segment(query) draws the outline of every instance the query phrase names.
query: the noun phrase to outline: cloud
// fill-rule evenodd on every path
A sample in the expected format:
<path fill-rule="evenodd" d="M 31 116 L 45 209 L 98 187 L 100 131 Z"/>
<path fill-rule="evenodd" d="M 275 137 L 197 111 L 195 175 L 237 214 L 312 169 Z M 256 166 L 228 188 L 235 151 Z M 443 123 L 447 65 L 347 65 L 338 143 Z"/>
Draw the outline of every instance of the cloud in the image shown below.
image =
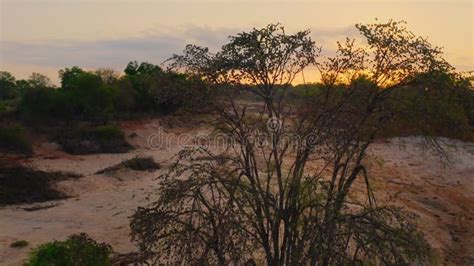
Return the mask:
<path fill-rule="evenodd" d="M 229 35 L 242 31 L 242 29 L 218 28 L 188 26 L 176 29 L 158 32 L 149 32 L 145 35 L 138 37 L 129 37 L 113 39 L 92 41 L 50 41 L 42 43 L 26 43 L 6 41 L 1 41 L 3 63 L 21 65 L 21 64 L 60 68 L 68 66 L 77 65 L 86 68 L 93 68 L 106 66 L 122 70 L 130 60 L 147 61 L 158 64 L 169 58 L 172 54 L 181 52 L 186 44 L 193 43 L 208 47 L 212 50 L 216 50 L 225 43 Z M 341 29 L 312 29 L 312 35 L 319 45 L 335 43 L 336 38 L 355 35 L 353 31 L 349 28 Z"/>
<path fill-rule="evenodd" d="M 188 43 L 209 47 L 211 51 L 216 51 L 227 42 L 229 35 L 234 35 L 240 32 L 252 30 L 249 28 L 215 28 L 189 25 L 180 27 L 168 28 L 157 27 L 147 31 L 139 36 L 89 41 L 58 40 L 39 43 L 14 42 L 4 40 L 0 41 L 2 70 L 10 71 L 19 78 L 27 78 L 32 71 L 47 74 L 58 85 L 57 71 L 65 67 L 77 66 L 87 69 L 95 69 L 101 67 L 110 67 L 116 70 L 123 70 L 129 61 L 134 60 L 160 64 L 174 54 L 181 52 Z M 353 26 L 337 28 L 323 28 L 311 27 L 311 36 L 318 46 L 323 47 L 322 56 L 333 56 L 337 48 L 336 41 L 344 41 L 346 37 L 355 38 L 359 44 L 363 44 L 357 29 Z M 472 65 L 469 57 L 461 56 L 457 53 L 449 53 L 445 55 L 454 58 L 460 70 L 472 70 Z"/>
<path fill-rule="evenodd" d="M 163 33 L 150 34 L 139 37 L 130 37 L 114 39 L 91 41 L 50 41 L 42 43 L 26 43 L 6 41 L 1 41 L 2 51 L 2 63 L 6 65 L 11 64 L 19 64 L 32 65 L 61 68 L 66 66 L 77 65 L 86 68 L 93 68 L 105 66 L 121 69 L 131 60 L 147 61 L 158 64 L 169 58 L 172 54 L 181 52 L 185 45 L 189 43 L 194 43 L 216 49 L 225 42 L 226 38 L 231 32 L 227 29 L 212 29 L 201 27 L 188 27 L 184 29 L 178 30 L 174 33 L 167 32 Z"/>

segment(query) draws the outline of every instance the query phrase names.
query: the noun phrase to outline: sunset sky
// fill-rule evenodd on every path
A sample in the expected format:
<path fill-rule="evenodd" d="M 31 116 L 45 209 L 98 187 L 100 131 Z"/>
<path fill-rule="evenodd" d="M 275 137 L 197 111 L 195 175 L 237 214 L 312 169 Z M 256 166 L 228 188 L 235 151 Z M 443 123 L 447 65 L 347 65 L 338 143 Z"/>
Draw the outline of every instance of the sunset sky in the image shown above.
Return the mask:
<path fill-rule="evenodd" d="M 228 35 L 275 22 L 281 22 L 289 32 L 311 28 L 313 38 L 327 55 L 334 51 L 335 42 L 346 37 L 359 37 L 353 24 L 388 20 L 406 20 L 410 29 L 417 35 L 428 37 L 432 44 L 444 47 L 445 58 L 459 70 L 474 70 L 474 9 L 472 0 L 420 1 L 401 0 L 397 1 L 360 1 L 356 0 L 336 1 L 199 1 L 158 1 L 66 0 L 46 1 L 40 0 L 0 0 L 1 18 L 0 69 L 11 72 L 18 78 L 26 78 L 33 72 L 46 73 L 56 84 L 58 69 L 75 65 L 88 69 L 111 67 L 121 72 L 130 60 L 145 61 L 158 64 L 174 53 L 179 53 L 188 42 L 210 47 L 214 51 L 225 42 Z"/>

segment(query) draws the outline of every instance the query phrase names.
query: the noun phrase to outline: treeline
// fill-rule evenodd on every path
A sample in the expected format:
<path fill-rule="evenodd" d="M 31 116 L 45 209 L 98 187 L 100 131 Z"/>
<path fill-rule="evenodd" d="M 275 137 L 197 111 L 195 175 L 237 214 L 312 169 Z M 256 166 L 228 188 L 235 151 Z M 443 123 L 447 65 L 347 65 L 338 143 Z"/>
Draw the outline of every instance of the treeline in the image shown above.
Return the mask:
<path fill-rule="evenodd" d="M 140 63 L 133 61 L 126 66 L 123 76 L 111 69 L 100 69 L 93 71 L 86 71 L 78 67 L 66 68 L 59 71 L 60 83 L 59 87 L 53 85 L 48 77 L 34 72 L 28 80 L 18 80 L 8 72 L 0 71 L 0 120 L 19 121 L 28 126 L 55 124 L 63 122 L 70 124 L 79 121 L 86 121 L 103 124 L 110 120 L 135 118 L 147 115 L 164 114 L 190 111 L 194 113 L 199 111 L 204 112 L 217 102 L 215 97 L 217 93 L 211 89 L 209 84 L 198 77 L 163 69 L 159 66 L 144 62 Z M 473 140 L 472 128 L 474 128 L 474 93 L 470 79 L 451 73 L 433 72 L 421 74 L 413 78 L 409 85 L 400 88 L 393 94 L 389 109 L 394 110 L 394 118 L 382 133 L 386 137 L 419 134 L 420 124 L 424 135 L 439 135 L 454 138 Z M 285 98 L 297 106 L 307 101 L 308 97 L 314 99 L 311 104 L 318 105 L 324 100 L 327 90 L 332 90 L 330 101 L 337 102 L 334 95 L 344 95 L 344 91 L 355 87 L 362 87 L 368 92 L 372 89 L 380 89 L 362 76 L 349 84 L 339 84 L 329 88 L 321 83 L 295 85 L 287 89 Z M 246 100 L 254 100 L 255 96 L 247 90 L 242 90 L 237 97 Z M 365 98 L 358 95 L 359 100 Z M 20 130 L 16 128 L 11 132 Z"/>
<path fill-rule="evenodd" d="M 66 68 L 59 71 L 61 84 L 58 88 L 52 84 L 48 77 L 34 72 L 28 80 L 16 80 L 14 76 L 7 72 L 0 72 L 0 115 L 10 114 L 29 125 L 36 124 L 42 124 L 50 122 L 86 120 L 93 121 L 106 121 L 111 119 L 128 118 L 143 114 L 167 114 L 177 112 L 181 110 L 193 110 L 200 109 L 209 99 L 209 92 L 200 79 L 187 75 L 164 70 L 158 66 L 146 62 L 140 63 L 133 61 L 127 65 L 122 76 L 110 69 L 99 69 L 95 71 L 86 71 L 78 67 Z"/>
<path fill-rule="evenodd" d="M 435 71 L 427 73 L 421 73 L 411 79 L 409 83 L 396 89 L 386 104 L 386 108 L 393 112 L 392 119 L 380 133 L 379 137 L 396 137 L 422 134 L 426 136 L 441 136 L 464 140 L 474 141 L 474 91 L 472 83 L 472 76 L 462 76 L 457 73 Z M 368 100 L 371 90 L 384 90 L 374 84 L 366 77 L 362 76 L 347 84 L 343 83 L 337 84 L 330 87 L 321 83 L 299 84 L 285 89 L 286 99 L 303 112 L 314 112 L 313 107 L 322 106 L 326 100 L 333 103 L 339 102 L 348 90 L 358 91 L 352 95 L 352 103 L 359 106 L 364 106 L 364 101 Z M 247 90 L 239 93 L 239 97 L 249 101 L 256 101 L 258 97 Z M 328 90 L 332 91 L 329 98 L 326 97 Z M 284 88 L 278 88 L 277 96 Z M 311 107 L 301 106 L 309 103 Z"/>
<path fill-rule="evenodd" d="M 471 80 L 454 73 L 434 72 L 420 74 L 412 79 L 410 83 L 395 90 L 386 104 L 386 108 L 392 110 L 393 118 L 380 133 L 380 137 L 392 137 L 422 134 L 426 136 L 439 136 L 474 141 L 474 92 Z M 304 85 L 298 85 L 288 91 L 288 98 L 296 103 L 300 100 L 309 98 L 314 99 L 311 105 L 321 105 L 326 99 L 325 95 L 328 89 L 333 91 L 330 101 L 338 102 L 337 96 L 342 97 L 345 91 L 357 88 L 357 92 L 366 91 L 364 95 L 353 95 L 355 104 L 364 105 L 363 101 L 367 100 L 366 96 L 370 95 L 370 90 L 383 90 L 364 77 L 360 77 L 349 84 L 342 84 L 329 88 L 319 83 Z"/>

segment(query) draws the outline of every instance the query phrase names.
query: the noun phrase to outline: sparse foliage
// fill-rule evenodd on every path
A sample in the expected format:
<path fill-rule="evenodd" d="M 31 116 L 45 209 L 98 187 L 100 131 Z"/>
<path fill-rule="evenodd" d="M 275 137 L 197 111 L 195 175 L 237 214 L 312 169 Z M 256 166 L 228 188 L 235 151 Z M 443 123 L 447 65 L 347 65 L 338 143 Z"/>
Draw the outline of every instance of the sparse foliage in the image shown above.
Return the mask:
<path fill-rule="evenodd" d="M 256 86 L 252 91 L 261 97 L 265 103 L 270 116 L 279 117 L 280 106 L 273 106 L 280 104 L 285 91 L 291 84 L 296 76 L 306 67 L 314 63 L 320 51 L 309 36 L 309 30 L 301 31 L 291 35 L 287 34 L 282 26 L 278 24 L 270 24 L 263 29 L 254 29 L 249 33 L 243 32 L 235 36 L 231 36 L 229 43 L 223 46 L 221 51 L 214 55 L 208 49 L 194 45 L 187 45 L 183 55 L 174 55 L 171 59 L 170 67 L 174 69 L 183 69 L 190 73 L 197 75 L 212 83 L 218 84 L 235 85 L 252 84 Z M 284 90 L 276 90 L 280 87 Z"/>
<path fill-rule="evenodd" d="M 95 69 L 95 74 L 101 77 L 102 80 L 105 84 L 110 85 L 114 84 L 119 78 L 119 73 L 114 70 L 110 68 L 100 68 L 96 70 Z"/>
<path fill-rule="evenodd" d="M 184 55 L 172 57 L 172 65 L 201 76 L 213 86 L 226 89 L 225 105 L 219 110 L 218 131 L 227 134 L 229 145 L 224 149 L 198 147 L 181 151 L 176 163 L 169 173 L 161 176 L 161 187 L 158 199 L 149 206 L 138 209 L 132 219 L 131 225 L 133 238 L 144 253 L 157 263 L 188 263 L 221 264 L 253 262 L 271 265 L 348 265 L 369 263 L 388 264 L 428 263 L 430 248 L 413 223 L 411 215 L 396 207 L 380 205 L 376 200 L 369 178 L 370 173 L 365 164 L 366 154 L 376 135 L 395 115 L 389 104 L 393 92 L 416 82 L 417 75 L 439 71 L 449 71 L 450 67 L 440 56 L 440 51 L 421 38 L 415 37 L 399 22 L 390 22 L 357 26 L 370 45 L 367 49 L 357 47 L 351 40 L 339 45 L 337 56 L 321 62 L 315 62 L 318 50 L 305 31 L 288 36 L 281 27 L 275 25 L 230 37 L 230 41 L 217 54 L 210 54 L 206 48 L 187 46 Z M 309 64 L 317 64 L 323 78 L 322 93 L 303 99 L 297 106 L 285 101 L 285 88 L 296 74 Z M 264 104 L 260 112 L 252 112 L 234 101 L 232 90 L 242 88 L 252 90 Z M 355 185 L 367 190 L 363 195 L 354 192 Z"/>
<path fill-rule="evenodd" d="M 34 87 L 52 87 L 52 83 L 50 79 L 46 76 L 42 74 L 33 72 L 35 73 L 33 73 L 31 74 L 28 81 L 29 82 L 29 86 Z"/>
<path fill-rule="evenodd" d="M 27 138 L 26 129 L 18 125 L 12 125 L 6 126 L 1 125 L 0 128 L 0 151 L 7 152 L 13 152 L 26 155 L 30 155 L 33 153 L 32 142 Z"/>

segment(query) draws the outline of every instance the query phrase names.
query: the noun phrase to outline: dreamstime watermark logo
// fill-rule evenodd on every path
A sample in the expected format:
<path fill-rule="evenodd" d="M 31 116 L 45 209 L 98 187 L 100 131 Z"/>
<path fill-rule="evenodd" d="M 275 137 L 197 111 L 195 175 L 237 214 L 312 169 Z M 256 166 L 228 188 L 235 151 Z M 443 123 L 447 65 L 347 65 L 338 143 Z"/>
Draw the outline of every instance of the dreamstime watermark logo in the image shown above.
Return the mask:
<path fill-rule="evenodd" d="M 310 148 L 314 148 L 317 145 L 318 139 L 317 135 L 313 132 L 312 132 L 306 136 L 305 141 L 305 145 Z"/>
<path fill-rule="evenodd" d="M 146 142 L 148 148 L 154 150 L 168 150 L 177 149 L 177 151 L 184 148 L 197 147 L 207 148 L 211 147 L 219 149 L 226 149 L 230 147 L 241 146 L 249 144 L 258 148 L 272 148 L 275 144 L 284 147 L 289 147 L 297 148 L 303 145 L 309 148 L 314 148 L 317 144 L 319 139 L 316 133 L 312 132 L 308 134 L 301 134 L 286 132 L 280 119 L 274 117 L 268 119 L 266 123 L 267 129 L 262 131 L 257 129 L 246 132 L 245 137 L 231 134 L 233 133 L 222 133 L 199 132 L 194 134 L 190 133 L 174 133 L 166 132 L 163 127 L 157 127 L 156 131 L 147 137 Z"/>
<path fill-rule="evenodd" d="M 147 137 L 146 142 L 148 148 L 154 150 L 170 150 L 175 148 L 180 149 L 191 147 L 200 147 L 207 148 L 211 146 L 218 147 L 227 147 L 233 143 L 231 136 L 227 134 L 221 133 L 214 134 L 204 133 L 204 132 L 195 134 L 187 133 L 178 133 L 180 134 L 170 133 L 166 132 L 163 127 L 158 127 L 156 131 Z"/>
<path fill-rule="evenodd" d="M 281 130 L 282 122 L 281 120 L 275 117 L 274 117 L 267 119 L 267 127 L 269 131 L 273 132 L 277 132 Z"/>

